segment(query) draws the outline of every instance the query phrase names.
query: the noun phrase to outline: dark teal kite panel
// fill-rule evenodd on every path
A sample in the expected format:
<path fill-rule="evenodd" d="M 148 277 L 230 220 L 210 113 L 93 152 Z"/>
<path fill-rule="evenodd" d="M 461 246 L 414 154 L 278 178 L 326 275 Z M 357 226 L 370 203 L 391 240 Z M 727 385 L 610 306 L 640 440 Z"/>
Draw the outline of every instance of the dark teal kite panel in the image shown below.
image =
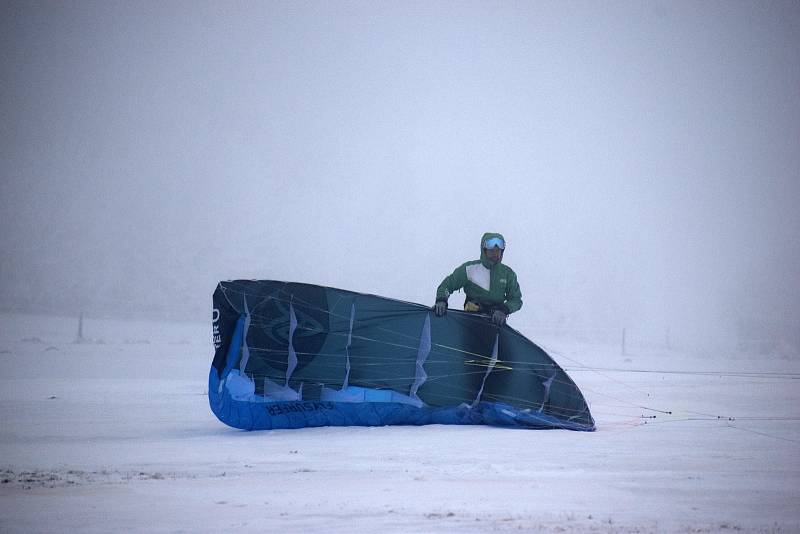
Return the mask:
<path fill-rule="evenodd" d="M 540 348 L 509 326 L 497 327 L 484 315 L 454 311 L 437 318 L 427 306 L 371 295 L 301 283 L 270 281 L 241 280 L 220 282 L 213 296 L 213 325 L 215 354 L 209 377 L 209 398 L 211 409 L 223 423 L 244 430 L 359 425 L 483 424 L 538 429 L 595 430 L 594 422 L 581 392 L 567 374 Z"/>

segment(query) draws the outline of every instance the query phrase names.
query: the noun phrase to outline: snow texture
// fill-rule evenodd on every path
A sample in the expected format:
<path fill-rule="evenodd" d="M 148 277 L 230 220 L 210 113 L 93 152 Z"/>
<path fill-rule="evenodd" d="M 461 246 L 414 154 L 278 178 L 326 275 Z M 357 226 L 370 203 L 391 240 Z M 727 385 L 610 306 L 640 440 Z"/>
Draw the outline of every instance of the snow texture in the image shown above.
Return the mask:
<path fill-rule="evenodd" d="M 514 430 L 481 426 L 361 427 L 244 432 L 225 427 L 209 410 L 205 383 L 213 351 L 209 325 L 85 319 L 81 340 L 76 340 L 78 319 L 5 313 L 0 332 L 0 532 L 115 531 L 181 532 L 482 532 L 491 531 L 602 532 L 794 532 L 800 530 L 800 396 L 798 359 L 729 354 L 711 357 L 661 349 L 628 348 L 624 357 L 615 346 L 527 335 L 542 344 L 570 374 L 586 396 L 599 427 L 596 433 Z"/>

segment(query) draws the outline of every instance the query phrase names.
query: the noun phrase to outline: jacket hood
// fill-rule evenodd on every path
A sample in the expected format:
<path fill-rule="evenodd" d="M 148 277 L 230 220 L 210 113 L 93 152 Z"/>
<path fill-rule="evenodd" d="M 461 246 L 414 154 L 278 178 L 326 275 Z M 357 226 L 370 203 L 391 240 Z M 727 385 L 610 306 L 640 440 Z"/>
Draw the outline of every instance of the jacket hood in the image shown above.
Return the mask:
<path fill-rule="evenodd" d="M 494 233 L 488 232 L 483 234 L 480 244 L 480 258 L 481 262 L 485 267 L 490 268 L 492 264 L 486 257 L 484 253 L 483 243 L 488 239 L 495 237 L 497 237 L 501 239 L 505 242 L 503 235 L 499 233 Z M 497 264 L 502 263 L 502 253 L 501 257 Z"/>

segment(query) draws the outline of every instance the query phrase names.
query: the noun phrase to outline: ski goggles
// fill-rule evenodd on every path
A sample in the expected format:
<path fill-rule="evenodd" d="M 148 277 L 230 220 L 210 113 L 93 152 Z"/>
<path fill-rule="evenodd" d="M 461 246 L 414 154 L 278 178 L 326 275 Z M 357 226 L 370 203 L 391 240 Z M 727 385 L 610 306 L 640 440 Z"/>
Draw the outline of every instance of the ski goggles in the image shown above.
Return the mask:
<path fill-rule="evenodd" d="M 491 237 L 493 238 L 486 239 L 483 243 L 483 247 L 486 249 L 490 249 L 496 247 L 504 251 L 505 245 L 505 241 L 498 237 Z"/>

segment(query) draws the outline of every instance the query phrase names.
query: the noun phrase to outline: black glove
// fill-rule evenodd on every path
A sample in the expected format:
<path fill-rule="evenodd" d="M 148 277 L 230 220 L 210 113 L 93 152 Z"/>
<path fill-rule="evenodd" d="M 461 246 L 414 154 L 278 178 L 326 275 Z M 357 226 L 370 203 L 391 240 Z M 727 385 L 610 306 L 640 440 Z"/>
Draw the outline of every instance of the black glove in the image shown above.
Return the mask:
<path fill-rule="evenodd" d="M 437 301 L 434 306 L 434 311 L 436 316 L 440 317 L 445 315 L 447 311 L 448 306 L 446 301 Z"/>
<path fill-rule="evenodd" d="M 506 321 L 507 314 L 500 310 L 496 310 L 492 315 L 492 321 L 495 325 L 499 326 L 503 326 Z"/>

